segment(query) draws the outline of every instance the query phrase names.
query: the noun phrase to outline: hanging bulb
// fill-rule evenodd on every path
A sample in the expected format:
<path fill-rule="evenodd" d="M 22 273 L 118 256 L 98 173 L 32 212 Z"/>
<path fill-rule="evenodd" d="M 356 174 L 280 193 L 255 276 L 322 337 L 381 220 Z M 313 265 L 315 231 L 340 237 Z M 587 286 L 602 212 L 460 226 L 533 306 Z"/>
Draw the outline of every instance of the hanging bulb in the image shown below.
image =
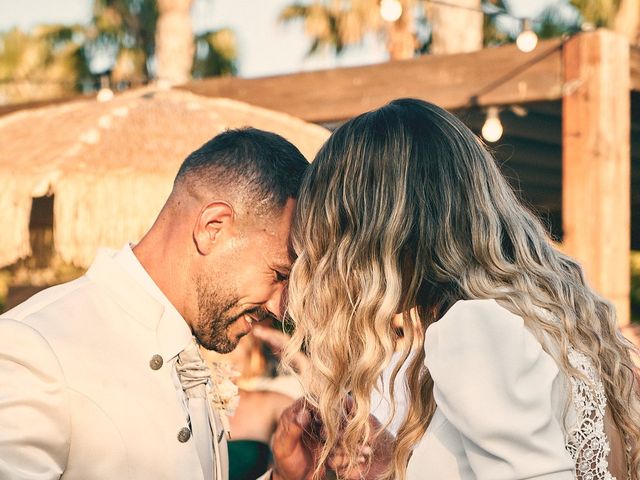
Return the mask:
<path fill-rule="evenodd" d="M 102 102 L 107 102 L 111 100 L 114 96 L 114 92 L 110 89 L 110 80 L 107 74 L 100 77 L 100 85 L 101 87 L 97 95 L 97 101 Z"/>
<path fill-rule="evenodd" d="M 107 102 L 114 98 L 114 92 L 109 88 L 101 88 L 98 93 L 96 99 L 100 102 Z"/>
<path fill-rule="evenodd" d="M 503 132 L 503 127 L 499 118 L 499 112 L 497 107 L 490 107 L 487 112 L 487 117 L 484 124 L 482 128 L 482 135 L 487 141 L 491 142 L 495 142 L 499 140 L 502 136 Z"/>
<path fill-rule="evenodd" d="M 537 45 L 538 41 L 538 37 L 531 27 L 531 22 L 527 19 L 522 19 L 522 29 L 516 40 L 516 44 L 519 49 L 523 52 L 528 53 L 534 50 Z"/>
<path fill-rule="evenodd" d="M 382 18 L 386 21 L 390 22 L 394 22 L 398 20 L 402 14 L 403 7 L 399 0 L 381 0 L 380 5 L 380 14 Z"/>

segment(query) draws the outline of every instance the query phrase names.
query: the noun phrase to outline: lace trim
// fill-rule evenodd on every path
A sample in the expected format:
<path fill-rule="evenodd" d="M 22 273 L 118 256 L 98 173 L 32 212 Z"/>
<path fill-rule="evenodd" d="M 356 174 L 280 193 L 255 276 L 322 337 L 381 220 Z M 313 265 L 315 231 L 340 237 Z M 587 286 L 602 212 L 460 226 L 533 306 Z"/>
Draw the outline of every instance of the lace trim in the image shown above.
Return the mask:
<path fill-rule="evenodd" d="M 610 451 L 609 441 L 605 432 L 604 421 L 606 410 L 607 400 L 602 382 L 591 361 L 588 357 L 575 349 L 569 348 L 568 360 L 571 365 L 585 375 L 589 381 L 588 383 L 581 379 L 570 377 L 573 396 L 573 402 L 577 415 L 576 425 L 568 431 L 565 442 L 567 450 L 575 461 L 577 480 L 617 480 L 608 470 L 608 455 Z"/>

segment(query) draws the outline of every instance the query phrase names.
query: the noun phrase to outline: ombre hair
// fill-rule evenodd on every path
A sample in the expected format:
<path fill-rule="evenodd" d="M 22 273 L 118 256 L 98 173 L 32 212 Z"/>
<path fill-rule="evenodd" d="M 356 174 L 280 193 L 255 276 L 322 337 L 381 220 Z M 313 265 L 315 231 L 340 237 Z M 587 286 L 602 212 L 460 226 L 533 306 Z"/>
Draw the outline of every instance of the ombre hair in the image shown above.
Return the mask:
<path fill-rule="evenodd" d="M 293 247 L 298 257 L 290 276 L 288 312 L 296 325 L 288 355 L 302 348 L 310 357 L 310 367 L 304 380 L 308 401 L 317 408 L 326 438 L 319 460 L 321 465 L 336 446 L 346 449 L 354 466 L 360 447 L 380 431 L 369 424 L 370 397 L 397 346 L 398 335 L 391 318 L 398 312 L 405 312 L 403 353 L 391 379 L 391 396 L 400 364 L 408 363 L 406 377 L 409 411 L 397 434 L 391 467 L 384 477 L 404 480 L 411 451 L 425 433 L 435 410 L 432 379 L 424 363 L 424 335 L 427 327 L 438 320 L 459 299 L 494 299 L 521 318 L 566 375 L 585 379 L 567 360 L 570 347 L 588 356 L 601 376 L 612 417 L 628 448 L 627 461 L 634 480 L 639 473 L 640 412 L 631 344 L 620 335 L 613 306 L 587 286 L 580 266 L 571 258 L 554 248 L 539 220 L 520 203 L 483 144 L 461 121 L 437 106 L 416 99 L 402 99 L 348 121 L 334 132 L 308 169 L 300 191 L 292 234 Z"/>

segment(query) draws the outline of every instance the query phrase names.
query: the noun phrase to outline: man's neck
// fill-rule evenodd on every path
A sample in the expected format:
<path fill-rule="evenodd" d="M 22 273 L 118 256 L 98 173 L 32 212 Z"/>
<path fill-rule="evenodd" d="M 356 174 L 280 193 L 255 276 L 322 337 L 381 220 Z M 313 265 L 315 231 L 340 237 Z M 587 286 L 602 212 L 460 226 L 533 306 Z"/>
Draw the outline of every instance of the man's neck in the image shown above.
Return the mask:
<path fill-rule="evenodd" d="M 176 255 L 171 253 L 176 251 L 169 242 L 159 241 L 154 241 L 152 234 L 147 234 L 139 243 L 132 248 L 133 253 L 147 273 L 160 290 L 176 309 L 184 319 L 186 318 L 184 309 L 185 307 L 185 293 L 182 288 L 187 284 L 185 276 L 186 269 L 184 265 L 176 264 Z"/>

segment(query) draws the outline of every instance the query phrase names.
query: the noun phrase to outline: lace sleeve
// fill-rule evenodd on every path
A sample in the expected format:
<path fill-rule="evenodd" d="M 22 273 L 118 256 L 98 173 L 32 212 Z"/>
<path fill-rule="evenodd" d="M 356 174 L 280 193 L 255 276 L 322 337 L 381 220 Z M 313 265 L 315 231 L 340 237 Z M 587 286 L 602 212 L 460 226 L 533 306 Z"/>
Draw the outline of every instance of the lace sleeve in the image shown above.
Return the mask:
<path fill-rule="evenodd" d="M 609 471 L 608 464 L 608 457 L 610 448 L 604 424 L 607 402 L 603 384 L 592 363 L 588 357 L 575 349 L 569 348 L 569 361 L 572 366 L 585 375 L 589 383 L 580 378 L 570 377 L 573 405 L 576 411 L 576 424 L 567 432 L 566 441 L 566 447 L 576 464 L 576 470 L 577 480 L 616 480 Z"/>

